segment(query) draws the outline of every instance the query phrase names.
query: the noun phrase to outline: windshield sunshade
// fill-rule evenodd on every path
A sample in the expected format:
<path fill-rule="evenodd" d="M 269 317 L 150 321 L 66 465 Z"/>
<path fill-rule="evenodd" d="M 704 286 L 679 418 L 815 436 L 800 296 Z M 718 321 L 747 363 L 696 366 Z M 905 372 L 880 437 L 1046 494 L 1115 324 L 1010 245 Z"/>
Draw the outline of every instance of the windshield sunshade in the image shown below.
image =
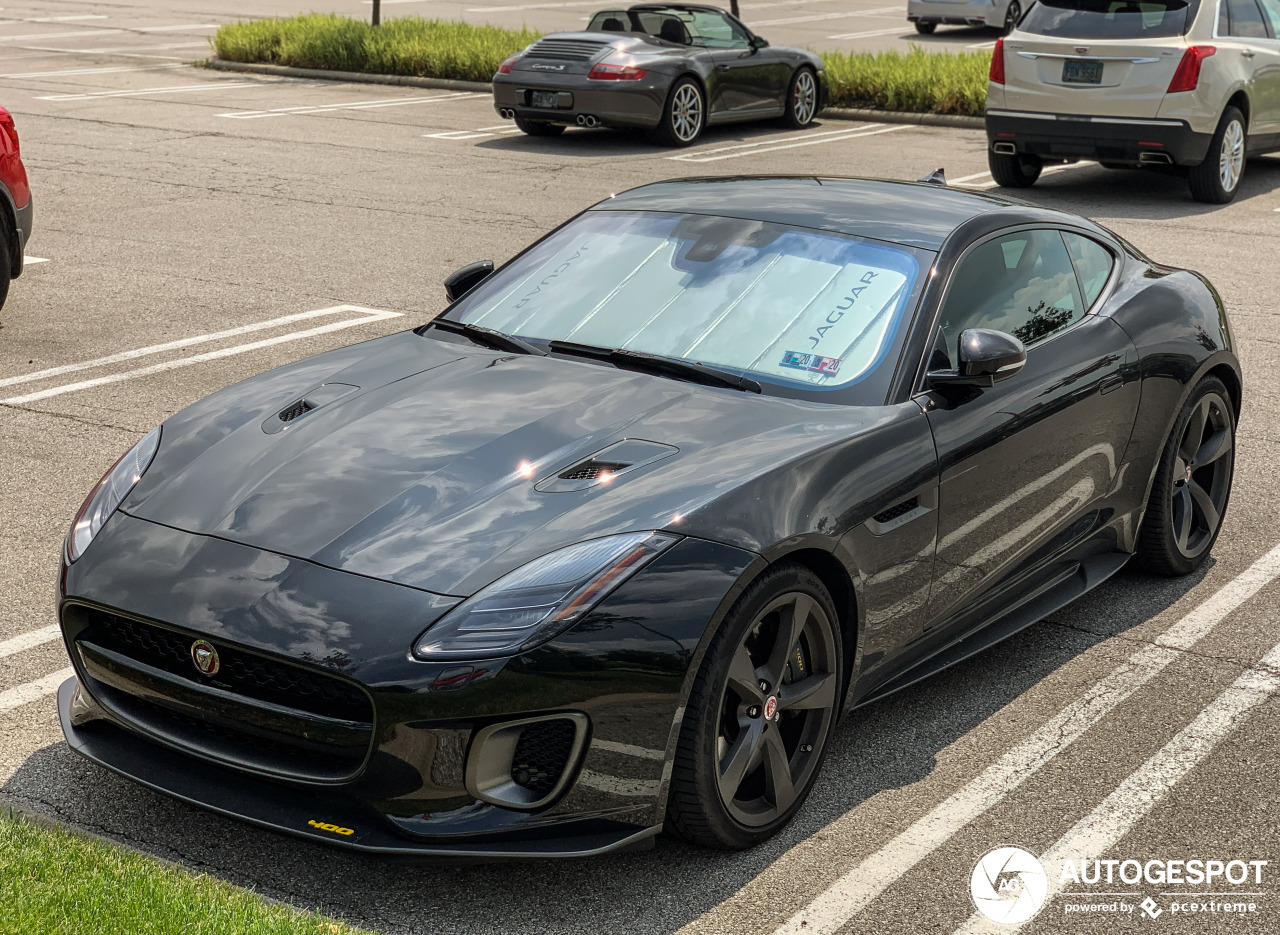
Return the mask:
<path fill-rule="evenodd" d="M 775 382 L 826 388 L 846 387 L 874 369 L 894 335 L 919 272 L 917 260 L 907 251 L 850 237 L 758 221 L 698 215 L 589 212 L 514 261 L 460 302 L 449 317 L 527 339 L 617 348 L 707 364 Z"/>

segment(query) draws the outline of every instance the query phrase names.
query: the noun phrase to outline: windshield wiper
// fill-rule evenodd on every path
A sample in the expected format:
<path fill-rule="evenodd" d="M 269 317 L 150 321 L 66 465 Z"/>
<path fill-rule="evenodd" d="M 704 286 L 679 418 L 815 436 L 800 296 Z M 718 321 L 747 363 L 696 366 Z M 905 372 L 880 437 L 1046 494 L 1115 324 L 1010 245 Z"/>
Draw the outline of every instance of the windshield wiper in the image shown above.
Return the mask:
<path fill-rule="evenodd" d="M 517 337 L 498 331 L 473 324 L 445 318 L 436 318 L 427 325 L 447 332 L 467 337 L 480 344 L 493 349 L 540 356 L 545 356 L 548 352 L 542 348 L 527 342 Z"/>
<path fill-rule="evenodd" d="M 552 339 L 547 346 L 550 352 L 591 358 L 611 363 L 619 368 L 674 377 L 705 385 L 728 388 L 757 393 L 762 393 L 762 386 L 752 379 L 697 363 L 624 349 L 612 349 Z"/>

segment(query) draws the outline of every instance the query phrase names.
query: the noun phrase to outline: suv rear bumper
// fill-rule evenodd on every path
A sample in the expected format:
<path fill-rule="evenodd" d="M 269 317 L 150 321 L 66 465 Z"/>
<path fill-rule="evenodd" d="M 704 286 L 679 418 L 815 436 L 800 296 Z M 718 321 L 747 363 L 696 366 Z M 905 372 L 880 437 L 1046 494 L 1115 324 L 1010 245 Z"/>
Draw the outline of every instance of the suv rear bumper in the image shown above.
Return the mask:
<path fill-rule="evenodd" d="M 1018 153 L 1057 159 L 1085 159 L 1118 163 L 1165 162 L 1188 166 L 1201 164 L 1208 151 L 1213 134 L 1194 132 L 1185 121 L 1047 114 L 991 109 L 986 112 L 986 128 L 990 148 L 999 143 L 1012 143 Z"/>

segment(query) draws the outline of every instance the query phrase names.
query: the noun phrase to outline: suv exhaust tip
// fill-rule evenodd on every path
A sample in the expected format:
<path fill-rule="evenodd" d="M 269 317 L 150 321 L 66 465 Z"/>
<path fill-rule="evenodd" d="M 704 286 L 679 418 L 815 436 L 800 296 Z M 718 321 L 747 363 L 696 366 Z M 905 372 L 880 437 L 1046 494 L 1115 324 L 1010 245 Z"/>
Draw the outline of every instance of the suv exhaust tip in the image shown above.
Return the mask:
<path fill-rule="evenodd" d="M 1139 162 L 1142 164 L 1162 164 L 1167 165 L 1172 164 L 1173 160 L 1169 154 L 1164 152 L 1142 152 L 1139 156 Z"/>
<path fill-rule="evenodd" d="M 995 142 L 992 147 L 994 153 L 1007 155 L 1017 155 L 1017 150 L 1014 143 L 1001 141 L 1003 142 Z"/>

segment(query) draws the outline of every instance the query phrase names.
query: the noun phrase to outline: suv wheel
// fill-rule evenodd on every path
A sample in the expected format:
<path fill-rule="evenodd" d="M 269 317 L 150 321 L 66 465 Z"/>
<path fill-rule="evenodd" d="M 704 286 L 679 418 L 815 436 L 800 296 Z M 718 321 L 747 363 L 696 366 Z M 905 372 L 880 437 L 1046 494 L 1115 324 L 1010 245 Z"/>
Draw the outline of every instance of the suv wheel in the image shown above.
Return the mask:
<path fill-rule="evenodd" d="M 1012 0 L 1006 12 L 1002 33 L 1006 35 L 1012 32 L 1016 27 L 1022 16 L 1022 8 L 1018 0 Z"/>
<path fill-rule="evenodd" d="M 1236 194 L 1244 171 L 1247 136 L 1245 118 L 1237 108 L 1228 106 L 1225 110 L 1212 139 L 1205 160 L 1199 165 L 1190 168 L 1188 179 L 1191 194 L 1196 201 L 1213 204 L 1226 204 L 1233 200 Z"/>
<path fill-rule="evenodd" d="M 937 26 L 936 22 L 916 20 L 914 24 L 917 32 L 923 35 L 929 35 L 934 33 Z"/>
<path fill-rule="evenodd" d="M 988 158 L 991 175 L 999 186 L 1011 188 L 1027 188 L 1032 186 L 1041 174 L 1042 164 L 1040 158 L 1032 155 L 998 153 L 988 150 Z"/>

